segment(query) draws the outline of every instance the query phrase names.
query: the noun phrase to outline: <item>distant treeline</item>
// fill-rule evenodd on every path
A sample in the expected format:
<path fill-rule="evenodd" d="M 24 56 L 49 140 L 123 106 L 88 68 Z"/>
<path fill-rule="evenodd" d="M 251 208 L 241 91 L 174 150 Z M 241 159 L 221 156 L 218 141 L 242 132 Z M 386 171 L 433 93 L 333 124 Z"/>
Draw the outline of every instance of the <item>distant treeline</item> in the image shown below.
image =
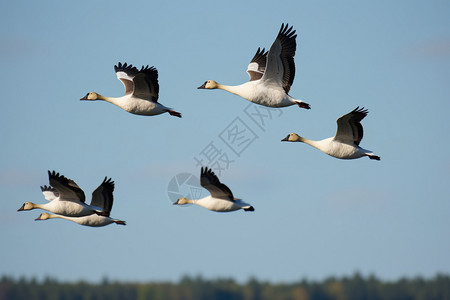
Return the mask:
<path fill-rule="evenodd" d="M 450 275 L 438 275 L 431 279 L 416 278 L 412 279 L 402 279 L 392 282 L 382 281 L 373 276 L 364 277 L 357 273 L 351 277 L 329 278 L 320 282 L 303 280 L 295 283 L 276 283 L 264 282 L 253 279 L 248 280 L 245 284 L 240 284 L 232 279 L 223 279 L 207 280 L 200 277 L 193 277 L 185 276 L 178 283 L 162 282 L 136 283 L 112 282 L 104 278 L 103 283 L 93 284 L 81 281 L 72 283 L 62 282 L 50 278 L 40 281 L 25 278 L 15 279 L 4 276 L 0 282 L 0 300 L 7 300 L 23 299 L 32 300 L 36 299 L 49 300 L 55 299 L 74 300 L 96 300 L 105 299 L 112 300 L 143 299 L 160 300 L 305 300 L 351 299 L 360 300 L 375 300 L 379 299 L 400 300 L 416 300 L 450 299 Z"/>

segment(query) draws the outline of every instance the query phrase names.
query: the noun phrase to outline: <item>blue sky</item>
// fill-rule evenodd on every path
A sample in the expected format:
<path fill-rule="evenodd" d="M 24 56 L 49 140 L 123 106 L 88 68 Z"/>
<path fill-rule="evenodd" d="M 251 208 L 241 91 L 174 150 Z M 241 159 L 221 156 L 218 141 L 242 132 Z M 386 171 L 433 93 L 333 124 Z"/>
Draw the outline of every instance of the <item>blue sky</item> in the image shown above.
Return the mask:
<path fill-rule="evenodd" d="M 357 271 L 387 279 L 419 275 L 428 277 L 440 272 L 450 273 L 450 210 L 448 121 L 450 86 L 450 3 L 446 1 L 249 1 L 243 2 L 183 1 L 137 1 L 126 5 L 118 1 L 80 1 L 69 3 L 58 1 L 2 1 L 0 35 L 2 108 L 0 112 L 0 185 L 3 207 L 0 211 L 0 275 L 38 277 L 51 276 L 63 280 L 99 280 L 104 277 L 125 281 L 176 280 L 184 274 L 245 280 L 251 276 L 265 280 L 288 281 L 346 275 Z M 225 91 L 196 90 L 208 78 L 231 86 L 247 81 L 246 67 L 258 47 L 270 47 L 283 21 L 297 29 L 296 76 L 290 94 L 311 104 L 309 112 L 293 106 L 269 112 Z M 116 181 L 113 215 L 129 225 L 89 228 L 61 220 L 33 221 L 41 211 L 16 212 L 23 202 L 45 203 L 39 185 L 48 184 L 47 170 L 55 170 L 75 180 L 89 196 L 107 175 Z M 195 162 L 211 144 L 230 160 L 227 168 L 221 171 L 220 178 L 238 197 L 255 206 L 256 212 L 213 213 L 197 206 L 173 207 L 168 194 L 170 180 L 183 172 L 199 177 L 200 169 Z M 138 66 L 152 64 L 159 70 L 160 102 L 184 114 L 182 120 L 168 115 L 145 117 L 131 115 L 108 103 L 79 101 L 89 90 L 110 96 L 122 96 L 123 86 L 115 77 L 113 66 L 120 60 Z M 351 161 L 336 160 L 305 144 L 279 142 L 291 131 L 315 140 L 335 135 L 337 118 L 358 106 L 364 106 L 371 112 L 363 121 L 365 133 L 361 146 L 381 156 L 380 162 L 364 158 Z M 233 151 L 226 143 L 226 132 L 238 123 L 252 131 L 251 143 Z M 251 119 L 251 111 L 267 115 L 263 126 Z"/>

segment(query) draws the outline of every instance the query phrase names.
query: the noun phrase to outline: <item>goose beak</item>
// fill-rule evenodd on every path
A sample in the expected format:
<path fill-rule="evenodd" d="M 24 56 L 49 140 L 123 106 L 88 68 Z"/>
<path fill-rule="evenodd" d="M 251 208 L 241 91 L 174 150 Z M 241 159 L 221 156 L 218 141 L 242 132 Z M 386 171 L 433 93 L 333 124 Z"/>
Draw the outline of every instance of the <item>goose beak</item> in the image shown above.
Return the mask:
<path fill-rule="evenodd" d="M 205 81 L 205 83 L 197 88 L 198 89 L 205 89 L 206 83 Z"/>
<path fill-rule="evenodd" d="M 89 95 L 87 95 L 82 98 L 79 100 L 88 100 L 87 97 Z"/>
<path fill-rule="evenodd" d="M 23 211 L 24 209 L 25 204 L 24 204 L 16 211 Z"/>
<path fill-rule="evenodd" d="M 288 136 L 281 140 L 282 141 L 289 141 L 289 134 Z"/>
<path fill-rule="evenodd" d="M 37 221 L 41 220 L 41 214 L 39 217 L 34 220 Z"/>

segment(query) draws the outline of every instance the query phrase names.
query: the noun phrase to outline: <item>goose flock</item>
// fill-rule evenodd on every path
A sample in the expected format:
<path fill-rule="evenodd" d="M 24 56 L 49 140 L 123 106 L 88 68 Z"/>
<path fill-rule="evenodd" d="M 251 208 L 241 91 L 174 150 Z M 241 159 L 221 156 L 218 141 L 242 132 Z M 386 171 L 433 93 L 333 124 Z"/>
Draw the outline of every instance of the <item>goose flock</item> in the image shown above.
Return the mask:
<path fill-rule="evenodd" d="M 223 85 L 209 79 L 197 89 L 221 89 L 237 95 L 251 102 L 268 107 L 285 107 L 293 105 L 309 110 L 311 105 L 288 95 L 295 76 L 296 31 L 287 24 L 282 24 L 277 37 L 268 51 L 258 48 L 246 71 L 250 78 L 248 82 L 235 86 Z M 39 209 L 46 210 L 35 220 L 45 220 L 58 218 L 74 222 L 81 225 L 93 227 L 101 227 L 111 224 L 126 225 L 125 221 L 110 217 L 113 201 L 114 181 L 106 177 L 93 193 L 90 204 L 86 204 L 84 191 L 72 180 L 54 171 L 48 171 L 49 185 L 40 186 L 47 203 L 41 204 L 25 202 L 17 211 Z M 117 77 L 125 86 L 125 95 L 121 97 L 107 97 L 94 92 L 89 92 L 81 100 L 90 101 L 101 100 L 109 102 L 132 114 L 150 116 L 166 113 L 181 118 L 182 114 L 159 103 L 159 93 L 158 72 L 155 67 L 144 66 L 139 70 L 130 64 L 119 62 L 114 68 Z M 367 109 L 358 107 L 337 119 L 337 131 L 334 137 L 316 141 L 304 138 L 295 133 L 290 134 L 281 141 L 303 142 L 333 157 L 341 159 L 356 159 L 366 156 L 374 160 L 381 159 L 371 151 L 361 148 L 359 145 L 363 137 L 363 128 L 360 122 L 369 114 Z M 234 197 L 232 191 L 224 185 L 210 168 L 202 166 L 200 176 L 200 185 L 209 191 L 210 195 L 200 199 L 178 198 L 174 205 L 194 204 L 216 212 L 229 212 L 238 210 L 255 211 L 253 206 Z"/>

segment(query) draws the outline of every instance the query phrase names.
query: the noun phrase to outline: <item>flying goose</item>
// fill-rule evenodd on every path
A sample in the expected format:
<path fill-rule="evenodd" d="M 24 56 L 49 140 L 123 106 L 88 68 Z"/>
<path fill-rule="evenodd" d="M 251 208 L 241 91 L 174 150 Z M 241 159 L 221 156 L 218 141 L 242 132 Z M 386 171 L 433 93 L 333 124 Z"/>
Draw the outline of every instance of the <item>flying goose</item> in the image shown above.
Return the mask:
<path fill-rule="evenodd" d="M 58 218 L 68 220 L 77 223 L 81 225 L 93 227 L 100 227 L 115 223 L 119 225 L 126 225 L 125 221 L 114 219 L 110 217 L 110 213 L 112 208 L 113 202 L 114 181 L 112 181 L 110 177 L 109 179 L 105 178 L 101 185 L 93 192 L 93 201 L 98 202 L 98 204 L 102 209 L 102 214 L 91 214 L 86 216 L 76 217 L 61 215 L 57 215 L 43 212 L 36 220 L 45 220 L 54 218 Z"/>
<path fill-rule="evenodd" d="M 158 72 L 155 67 L 143 66 L 140 71 L 135 67 L 126 63 L 123 64 L 119 62 L 114 68 L 118 78 L 123 84 L 125 88 L 125 95 L 117 98 L 113 97 L 106 97 L 94 92 L 87 93 L 85 97 L 84 97 L 79 100 L 90 100 L 88 101 L 103 100 L 109 102 L 118 106 L 124 110 L 133 114 L 140 115 L 151 116 L 161 114 L 167 112 L 172 116 L 181 117 L 181 113 L 175 111 L 170 108 L 164 106 L 158 102 L 159 87 L 158 80 Z"/>
<path fill-rule="evenodd" d="M 108 200 L 109 194 L 104 192 L 104 185 L 107 184 L 106 177 L 103 182 L 92 194 L 92 199 L 90 205 L 85 203 L 85 195 L 82 189 L 72 180 L 54 171 L 52 172 L 48 171 L 50 186 L 41 186 L 41 188 L 44 198 L 50 202 L 43 204 L 37 204 L 30 202 L 26 202 L 17 210 L 20 211 L 38 209 L 43 209 L 58 214 L 73 217 L 79 217 L 94 214 L 104 214 L 103 206 Z"/>
<path fill-rule="evenodd" d="M 211 195 L 197 200 L 188 199 L 183 197 L 178 199 L 173 205 L 181 205 L 191 203 L 198 205 L 210 210 L 218 212 L 228 212 L 237 210 L 242 209 L 245 211 L 254 211 L 254 207 L 244 202 L 240 199 L 234 198 L 232 193 L 230 189 L 225 185 L 220 182 L 218 178 L 211 169 L 201 167 L 201 177 L 200 182 L 201 186 L 208 190 Z"/>
<path fill-rule="evenodd" d="M 310 109 L 310 105 L 302 101 L 293 98 L 288 94 L 294 80 L 295 72 L 295 68 L 294 57 L 296 49 L 296 36 L 295 31 L 292 26 L 282 25 L 277 37 L 268 52 L 259 48 L 248 66 L 247 71 L 250 77 L 250 81 L 237 86 L 222 85 L 212 80 L 208 80 L 201 86 L 197 89 L 221 89 L 237 95 L 254 103 L 270 107 L 284 107 L 296 104 L 301 108 Z"/>
<path fill-rule="evenodd" d="M 367 109 L 357 107 L 357 108 L 345 115 L 337 119 L 337 131 L 334 137 L 332 137 L 318 141 L 311 140 L 301 137 L 295 133 L 290 134 L 281 141 L 298 142 L 302 142 L 310 145 L 331 156 L 342 159 L 353 159 L 360 158 L 367 155 L 371 159 L 380 160 L 380 157 L 369 151 L 358 146 L 363 137 L 363 128 L 360 122 L 368 113 Z"/>

